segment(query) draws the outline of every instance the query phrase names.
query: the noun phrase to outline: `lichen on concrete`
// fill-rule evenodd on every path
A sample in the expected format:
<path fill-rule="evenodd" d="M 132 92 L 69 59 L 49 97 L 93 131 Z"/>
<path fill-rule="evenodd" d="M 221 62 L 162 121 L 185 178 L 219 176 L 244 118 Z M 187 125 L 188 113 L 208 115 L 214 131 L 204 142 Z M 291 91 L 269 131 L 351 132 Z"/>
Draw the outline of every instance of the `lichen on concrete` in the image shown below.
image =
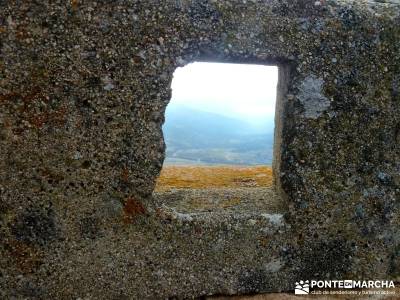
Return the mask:
<path fill-rule="evenodd" d="M 306 118 L 310 118 L 314 119 L 319 117 L 322 113 L 328 109 L 330 105 L 330 100 L 326 98 L 323 94 L 323 81 L 321 78 L 317 78 L 313 75 L 310 75 L 301 83 L 298 96 L 299 100 L 302 104 L 304 108 L 304 115 Z"/>

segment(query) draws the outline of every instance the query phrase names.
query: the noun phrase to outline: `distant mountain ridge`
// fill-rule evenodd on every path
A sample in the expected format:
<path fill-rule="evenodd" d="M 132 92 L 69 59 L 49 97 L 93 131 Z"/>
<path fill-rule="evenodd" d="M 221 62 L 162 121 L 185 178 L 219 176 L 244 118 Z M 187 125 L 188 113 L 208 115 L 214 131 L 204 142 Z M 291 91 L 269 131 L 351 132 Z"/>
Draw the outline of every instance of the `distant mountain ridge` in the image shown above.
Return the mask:
<path fill-rule="evenodd" d="M 256 127 L 250 123 L 234 118 L 227 117 L 219 114 L 202 111 L 179 105 L 173 105 L 169 104 L 166 113 L 166 122 L 163 127 L 164 136 L 167 147 L 166 154 L 166 164 L 207 164 L 270 165 L 272 162 L 273 146 L 273 120 L 266 120 L 264 126 Z"/>

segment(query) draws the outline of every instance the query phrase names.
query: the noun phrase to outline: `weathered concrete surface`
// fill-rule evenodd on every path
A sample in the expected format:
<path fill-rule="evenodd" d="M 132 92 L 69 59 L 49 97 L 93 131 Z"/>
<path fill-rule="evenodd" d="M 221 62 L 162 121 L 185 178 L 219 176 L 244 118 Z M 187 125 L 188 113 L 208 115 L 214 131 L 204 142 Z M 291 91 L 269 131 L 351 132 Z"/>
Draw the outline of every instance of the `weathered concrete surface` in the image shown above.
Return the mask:
<path fill-rule="evenodd" d="M 144 299 L 291 290 L 296 279 L 400 278 L 399 198 L 400 194 L 400 12 L 398 1 L 317 1 L 311 0 L 179 1 L 0 1 L 0 287 L 0 298 L 85 299 Z M 207 60 L 277 64 L 290 71 L 281 101 L 282 114 L 279 151 L 279 187 L 286 196 L 283 226 L 277 227 L 261 216 L 228 212 L 220 218 L 210 213 L 203 218 L 183 220 L 158 204 L 151 195 L 164 158 L 164 145 L 161 128 L 169 99 L 172 74 L 175 68 L 196 60 Z"/>

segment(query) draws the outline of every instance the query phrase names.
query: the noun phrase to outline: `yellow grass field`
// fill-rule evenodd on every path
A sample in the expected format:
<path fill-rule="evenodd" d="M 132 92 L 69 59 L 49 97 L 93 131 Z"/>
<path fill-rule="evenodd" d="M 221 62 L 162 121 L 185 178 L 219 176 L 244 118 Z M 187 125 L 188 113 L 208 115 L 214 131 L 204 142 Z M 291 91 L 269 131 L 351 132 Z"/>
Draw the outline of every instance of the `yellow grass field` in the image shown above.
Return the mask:
<path fill-rule="evenodd" d="M 273 175 L 271 167 L 267 166 L 246 167 L 234 166 L 164 166 L 157 181 L 156 187 L 156 191 L 167 190 L 173 188 L 188 188 L 192 189 L 215 188 L 255 187 L 267 187 L 272 186 Z"/>

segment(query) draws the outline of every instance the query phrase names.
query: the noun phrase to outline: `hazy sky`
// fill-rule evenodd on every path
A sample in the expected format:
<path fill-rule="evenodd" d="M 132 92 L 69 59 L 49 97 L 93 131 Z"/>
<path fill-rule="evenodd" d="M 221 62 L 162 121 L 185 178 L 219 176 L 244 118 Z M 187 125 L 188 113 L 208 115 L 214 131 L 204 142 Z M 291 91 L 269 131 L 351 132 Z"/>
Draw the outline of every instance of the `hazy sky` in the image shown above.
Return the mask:
<path fill-rule="evenodd" d="M 214 63 L 206 63 L 196 62 L 177 69 L 174 74 L 172 85 L 172 98 L 170 103 L 174 105 L 184 105 L 193 108 L 248 120 L 249 121 L 267 117 L 273 117 L 275 110 L 276 91 L 278 76 L 278 68 L 270 66 L 238 64 Z"/>

